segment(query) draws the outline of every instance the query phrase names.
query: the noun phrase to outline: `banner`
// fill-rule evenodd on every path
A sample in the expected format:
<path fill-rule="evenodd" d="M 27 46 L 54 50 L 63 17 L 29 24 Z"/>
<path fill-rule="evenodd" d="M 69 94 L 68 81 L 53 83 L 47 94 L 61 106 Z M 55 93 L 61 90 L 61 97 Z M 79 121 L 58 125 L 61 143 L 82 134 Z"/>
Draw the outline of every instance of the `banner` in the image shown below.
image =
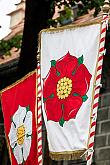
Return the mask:
<path fill-rule="evenodd" d="M 50 155 L 52 159 L 57 160 L 65 160 L 78 159 L 88 148 L 89 135 L 90 131 L 91 119 L 93 99 L 94 86 L 94 82 L 96 74 L 96 70 L 100 37 L 100 30 L 101 26 L 98 22 L 93 24 L 77 26 L 71 26 L 63 27 L 56 29 L 45 30 L 41 31 L 41 78 L 43 91 L 43 95 L 42 104 L 44 120 L 46 125 L 48 140 Z"/>
<path fill-rule="evenodd" d="M 9 87 L 2 91 L 1 98 L 2 104 L 2 108 L 4 119 L 4 123 L 6 138 L 8 146 L 11 163 L 12 165 L 23 164 L 25 165 L 38 164 L 37 142 L 37 129 L 36 131 L 37 125 L 36 126 L 37 121 L 37 117 L 36 96 L 36 71 L 34 71 L 25 76 L 25 77 Z"/>

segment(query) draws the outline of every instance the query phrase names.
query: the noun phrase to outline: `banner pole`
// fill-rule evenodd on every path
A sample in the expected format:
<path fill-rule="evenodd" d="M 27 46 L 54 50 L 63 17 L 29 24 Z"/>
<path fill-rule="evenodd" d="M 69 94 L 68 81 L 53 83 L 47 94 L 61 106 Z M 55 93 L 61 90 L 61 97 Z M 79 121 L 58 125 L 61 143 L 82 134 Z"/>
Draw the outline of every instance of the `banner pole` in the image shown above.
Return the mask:
<path fill-rule="evenodd" d="M 94 144 L 95 130 L 96 126 L 97 114 L 98 105 L 99 95 L 101 84 L 100 85 L 101 77 L 103 61 L 103 57 L 105 54 L 105 47 L 104 49 L 105 44 L 106 30 L 108 25 L 108 21 L 109 7 L 109 0 L 105 0 L 104 2 L 103 11 L 103 15 L 101 31 L 100 37 L 99 50 L 99 54 L 97 66 L 97 71 L 95 80 L 94 95 L 93 105 L 92 110 L 93 108 L 92 112 L 91 121 L 91 125 L 89 137 L 88 151 L 87 154 L 87 165 L 91 165 L 92 163 L 92 158 L 94 150 L 93 147 L 94 149 Z"/>
<path fill-rule="evenodd" d="M 41 103 L 41 97 L 42 93 L 41 84 L 41 75 L 40 60 L 40 54 L 38 51 L 37 58 L 37 117 L 38 121 L 37 119 L 38 124 L 37 122 L 38 126 L 37 124 L 38 129 L 37 127 L 38 133 L 37 131 L 38 135 L 38 165 L 43 165 L 42 149 L 42 118 Z"/>

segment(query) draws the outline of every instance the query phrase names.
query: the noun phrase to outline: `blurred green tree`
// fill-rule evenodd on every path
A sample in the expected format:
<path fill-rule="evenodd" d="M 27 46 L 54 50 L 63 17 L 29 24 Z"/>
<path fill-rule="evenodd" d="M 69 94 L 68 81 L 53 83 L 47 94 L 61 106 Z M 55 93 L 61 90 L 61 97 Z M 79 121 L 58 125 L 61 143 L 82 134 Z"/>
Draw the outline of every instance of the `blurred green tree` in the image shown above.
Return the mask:
<path fill-rule="evenodd" d="M 67 9 L 67 15 L 70 15 L 68 8 L 70 8 L 77 4 L 79 9 L 78 14 L 79 15 L 81 15 L 87 13 L 90 8 L 90 10 L 94 8 L 95 8 L 94 16 L 96 16 L 101 9 L 100 6 L 102 6 L 104 1 L 105 0 L 80 0 L 82 1 L 78 0 L 26 0 L 26 1 L 25 22 L 24 27 L 23 37 L 22 42 L 20 58 L 19 62 L 18 67 L 19 78 L 23 76 L 29 72 L 35 69 L 37 65 L 36 54 L 37 56 L 38 33 L 39 35 L 40 30 L 49 27 L 48 20 L 51 19 L 54 13 L 54 11 L 56 4 L 60 9 L 62 5 L 65 5 L 65 9 Z"/>

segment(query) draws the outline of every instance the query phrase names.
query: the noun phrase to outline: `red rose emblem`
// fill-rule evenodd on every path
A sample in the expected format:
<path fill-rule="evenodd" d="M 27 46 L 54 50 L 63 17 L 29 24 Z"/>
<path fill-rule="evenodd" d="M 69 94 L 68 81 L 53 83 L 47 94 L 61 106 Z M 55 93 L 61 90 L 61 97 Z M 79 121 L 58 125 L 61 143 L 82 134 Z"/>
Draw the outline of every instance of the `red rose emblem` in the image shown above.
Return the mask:
<path fill-rule="evenodd" d="M 44 100 L 44 104 L 47 117 L 48 120 L 53 120 L 51 121 L 59 122 L 60 125 L 63 126 L 64 122 L 76 117 L 77 113 L 81 106 L 83 102 L 85 102 L 88 98 L 86 94 L 89 88 L 90 84 L 91 75 L 84 64 L 83 63 L 83 55 L 77 59 L 75 56 L 71 56 L 68 52 L 65 56 L 58 60 L 57 61 L 53 60 L 51 62 L 51 67 L 49 71 L 49 72 L 44 80 L 43 94 Z"/>

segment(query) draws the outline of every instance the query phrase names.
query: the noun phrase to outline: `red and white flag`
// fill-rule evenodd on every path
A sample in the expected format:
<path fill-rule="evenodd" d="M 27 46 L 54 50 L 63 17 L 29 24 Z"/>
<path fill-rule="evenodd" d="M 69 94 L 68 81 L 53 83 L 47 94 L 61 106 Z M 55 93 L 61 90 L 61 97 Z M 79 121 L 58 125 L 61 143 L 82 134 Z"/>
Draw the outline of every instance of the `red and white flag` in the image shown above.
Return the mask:
<path fill-rule="evenodd" d="M 37 141 L 37 117 L 36 96 L 36 71 L 33 71 L 23 78 L 16 83 L 3 90 L 1 95 L 2 107 L 3 114 L 4 118 L 4 124 L 6 137 L 9 150 L 9 152 L 11 163 L 13 165 L 21 164 L 28 165 L 38 164 Z"/>
<path fill-rule="evenodd" d="M 93 97 L 95 81 L 97 63 L 99 51 L 100 34 L 100 30 L 101 26 L 98 22 L 94 24 L 78 26 L 72 26 L 55 29 L 45 30 L 41 32 L 41 76 L 43 92 L 43 102 L 42 100 L 43 108 L 43 114 L 46 126 L 48 138 L 49 149 L 51 158 L 55 160 L 67 159 L 67 160 L 80 158 L 81 155 L 88 149 L 88 145 L 91 122 L 91 118 L 93 101 Z"/>

